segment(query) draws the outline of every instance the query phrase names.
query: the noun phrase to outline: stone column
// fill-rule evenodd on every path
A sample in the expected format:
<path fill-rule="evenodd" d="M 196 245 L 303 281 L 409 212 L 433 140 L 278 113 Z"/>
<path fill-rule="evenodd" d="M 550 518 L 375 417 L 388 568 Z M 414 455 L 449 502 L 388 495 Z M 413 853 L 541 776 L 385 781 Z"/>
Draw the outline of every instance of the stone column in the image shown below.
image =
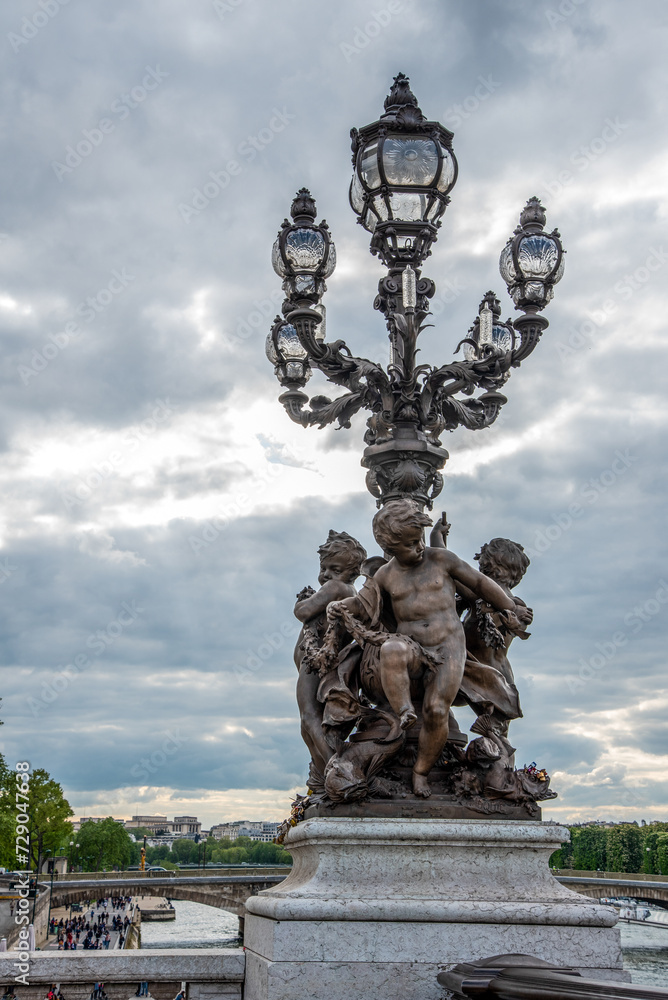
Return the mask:
<path fill-rule="evenodd" d="M 624 979 L 616 911 L 566 889 L 549 873 L 548 856 L 568 838 L 568 831 L 553 823 L 495 820 L 316 818 L 304 821 L 289 832 L 285 846 L 293 855 L 295 865 L 286 881 L 249 899 L 245 923 L 246 971 L 245 1000 L 294 1000 L 296 996 L 317 1000 L 383 1000 L 396 995 L 405 1000 L 441 1000 L 443 993 L 435 977 L 457 964 L 512 953 L 530 955 L 604 979 Z"/>

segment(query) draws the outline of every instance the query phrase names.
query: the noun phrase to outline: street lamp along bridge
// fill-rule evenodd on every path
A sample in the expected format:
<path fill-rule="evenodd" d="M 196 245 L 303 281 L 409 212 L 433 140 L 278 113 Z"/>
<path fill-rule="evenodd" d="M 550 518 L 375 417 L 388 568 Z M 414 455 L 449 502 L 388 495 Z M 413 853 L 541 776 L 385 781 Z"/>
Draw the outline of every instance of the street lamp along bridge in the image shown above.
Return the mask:
<path fill-rule="evenodd" d="M 417 341 L 429 315 L 429 301 L 436 291 L 436 284 L 420 272 L 436 238 L 458 173 L 451 132 L 439 123 L 426 120 L 404 74 L 399 74 L 385 102 L 385 112 L 377 122 L 351 132 L 354 170 L 349 201 L 361 224 L 371 235 L 370 250 L 389 270 L 381 279 L 373 306 L 385 316 L 391 346 L 388 367 L 354 356 L 343 340 L 326 341 L 323 296 L 336 264 L 335 248 L 326 221 L 316 224 L 316 204 L 308 189 L 300 189 L 291 206 L 292 223 L 285 219 L 273 248 L 272 263 L 282 280 L 286 298 L 267 339 L 266 352 L 284 391 L 279 398 L 291 419 L 303 426 L 337 424 L 349 428 L 351 417 L 361 409 L 369 410 L 362 465 L 367 468 L 366 485 L 380 506 L 393 499 L 410 498 L 430 509 L 443 484 L 441 472 L 449 455 L 440 442 L 442 432 L 462 426 L 475 430 L 492 425 L 507 399 L 501 392 L 513 369 L 532 353 L 549 322 L 541 315 L 564 271 L 564 253 L 558 231 L 545 233 L 546 212 L 536 197 L 530 198 L 520 215 L 519 224 L 501 252 L 500 270 L 514 304 L 522 316 L 502 322 L 500 302 L 492 291 L 483 296 L 475 322 L 455 351 L 463 350 L 463 359 L 436 367 L 417 363 Z M 334 400 L 318 394 L 310 399 L 303 390 L 315 368 L 347 392 Z"/>

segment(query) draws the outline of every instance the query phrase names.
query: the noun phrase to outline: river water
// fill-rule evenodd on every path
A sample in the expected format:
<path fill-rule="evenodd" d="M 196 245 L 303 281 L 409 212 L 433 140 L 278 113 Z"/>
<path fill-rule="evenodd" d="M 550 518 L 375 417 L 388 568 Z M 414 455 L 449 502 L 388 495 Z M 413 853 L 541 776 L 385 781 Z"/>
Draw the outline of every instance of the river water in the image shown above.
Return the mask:
<path fill-rule="evenodd" d="M 197 903 L 175 900 L 173 904 L 176 912 L 176 920 L 167 923 L 149 922 L 142 924 L 142 948 L 194 948 L 239 947 L 241 942 L 238 936 L 238 917 L 224 911 Z M 620 924 L 625 968 L 631 972 L 634 984 L 668 987 L 668 921 L 665 928 L 634 924 Z M 653 911 L 650 920 L 665 919 L 665 911 Z"/>

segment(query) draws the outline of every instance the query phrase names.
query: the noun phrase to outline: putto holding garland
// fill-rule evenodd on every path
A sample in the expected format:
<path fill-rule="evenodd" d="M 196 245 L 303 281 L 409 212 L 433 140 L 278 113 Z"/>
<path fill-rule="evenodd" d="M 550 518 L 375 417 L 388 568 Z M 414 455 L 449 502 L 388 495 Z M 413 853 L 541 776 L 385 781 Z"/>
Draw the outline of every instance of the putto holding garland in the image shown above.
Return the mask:
<path fill-rule="evenodd" d="M 520 545 L 505 539 L 492 539 L 477 557 L 486 573 L 477 571 L 444 547 L 449 526 L 442 518 L 431 532 L 431 547 L 425 546 L 424 529 L 433 523 L 411 499 L 390 502 L 373 518 L 374 537 L 386 555 L 367 560 L 362 545 L 345 533 L 330 532 L 328 542 L 321 546 L 320 590 L 305 589 L 298 597 L 294 613 L 305 623 L 294 656 L 299 669 L 298 696 L 304 738 L 311 752 L 308 811 L 340 815 L 352 806 L 355 815 L 368 811 L 360 804 L 372 802 L 374 815 L 402 815 L 433 795 L 429 815 L 444 815 L 465 808 L 472 816 L 493 813 L 536 815 L 535 801 L 554 797 L 546 773 L 535 768 L 516 771 L 507 734 L 509 721 L 522 715 L 506 650 L 515 635 L 528 638 L 525 627 L 533 619 L 530 609 L 510 592 L 529 564 Z M 451 712 L 452 705 L 468 703 L 479 716 L 472 729 L 480 736 L 468 746 Z M 355 594 L 352 583 L 361 570 L 367 575 L 362 589 Z"/>

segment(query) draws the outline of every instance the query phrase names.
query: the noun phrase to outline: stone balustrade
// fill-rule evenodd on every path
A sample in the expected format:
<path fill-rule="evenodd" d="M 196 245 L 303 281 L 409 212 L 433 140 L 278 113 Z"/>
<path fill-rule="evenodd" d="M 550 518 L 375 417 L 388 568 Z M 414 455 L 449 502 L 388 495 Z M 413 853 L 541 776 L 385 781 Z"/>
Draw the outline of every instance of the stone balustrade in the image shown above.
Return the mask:
<path fill-rule="evenodd" d="M 119 951 L 104 953 L 87 951 L 30 953 L 26 977 L 29 985 L 16 985 L 18 952 L 0 953 L 0 986 L 12 986 L 19 1000 L 43 1000 L 49 985 L 58 983 L 66 1000 L 89 1000 L 95 982 L 102 981 L 108 1000 L 133 1000 L 139 982 L 148 981 L 150 995 L 156 1000 L 173 1000 L 185 981 L 189 1000 L 241 1000 L 245 968 L 245 955 L 242 949 L 151 949 L 144 951 Z"/>

